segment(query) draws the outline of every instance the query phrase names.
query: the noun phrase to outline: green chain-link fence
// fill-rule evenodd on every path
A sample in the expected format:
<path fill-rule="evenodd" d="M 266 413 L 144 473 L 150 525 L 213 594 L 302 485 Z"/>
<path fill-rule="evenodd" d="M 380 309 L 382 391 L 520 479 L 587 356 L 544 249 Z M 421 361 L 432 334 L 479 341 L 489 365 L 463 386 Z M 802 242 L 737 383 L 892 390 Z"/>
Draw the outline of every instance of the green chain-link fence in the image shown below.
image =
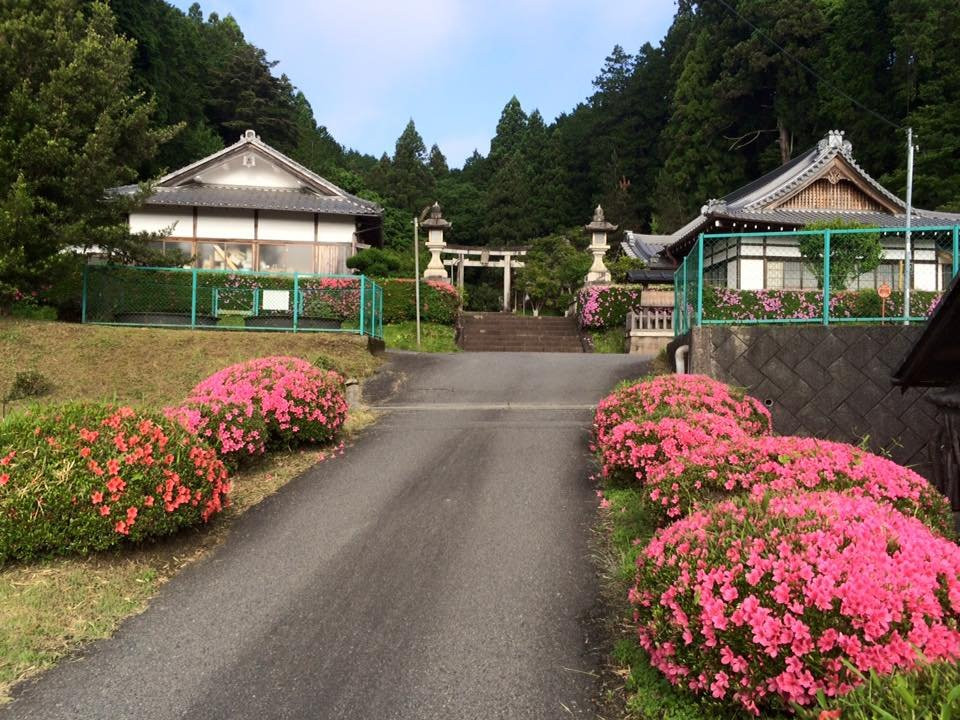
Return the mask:
<path fill-rule="evenodd" d="M 695 325 L 858 322 L 925 321 L 960 268 L 960 226 L 912 228 L 910 260 L 908 264 L 904 228 L 853 228 L 801 231 L 701 234 L 675 274 L 675 334 L 682 335 Z M 879 266 L 860 273 L 858 268 L 841 277 L 843 270 L 858 265 L 842 242 L 851 235 L 877 235 L 883 252 Z M 801 242 L 814 248 L 801 254 Z M 909 286 L 909 309 L 904 313 L 904 308 Z"/>
<path fill-rule="evenodd" d="M 90 265 L 84 269 L 82 297 L 82 318 L 84 323 L 235 330 L 314 332 L 345 332 L 382 338 L 383 289 L 366 276 L 262 273 L 193 269 Z"/>

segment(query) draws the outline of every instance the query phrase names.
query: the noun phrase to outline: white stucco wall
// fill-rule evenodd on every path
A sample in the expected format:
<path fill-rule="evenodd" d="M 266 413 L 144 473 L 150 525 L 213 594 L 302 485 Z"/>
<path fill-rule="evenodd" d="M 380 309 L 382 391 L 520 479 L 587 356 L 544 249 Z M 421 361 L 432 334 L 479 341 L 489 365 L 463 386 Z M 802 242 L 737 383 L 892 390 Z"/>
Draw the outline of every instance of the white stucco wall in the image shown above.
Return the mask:
<path fill-rule="evenodd" d="M 192 237 L 193 231 L 193 214 L 191 208 L 145 208 L 130 214 L 130 233 L 151 232 L 161 232 L 172 226 L 171 236 L 176 237 Z"/>
<path fill-rule="evenodd" d="M 217 210 L 206 208 L 199 208 L 197 223 L 197 238 L 233 239 L 254 240 L 254 210 Z"/>
<path fill-rule="evenodd" d="M 258 237 L 260 240 L 313 242 L 314 236 L 314 217 L 312 213 L 302 213 L 271 211 L 259 211 Z"/>
<path fill-rule="evenodd" d="M 317 239 L 319 243 L 352 243 L 355 229 L 355 220 L 351 217 L 347 217 L 341 218 L 321 216 L 318 228 Z"/>

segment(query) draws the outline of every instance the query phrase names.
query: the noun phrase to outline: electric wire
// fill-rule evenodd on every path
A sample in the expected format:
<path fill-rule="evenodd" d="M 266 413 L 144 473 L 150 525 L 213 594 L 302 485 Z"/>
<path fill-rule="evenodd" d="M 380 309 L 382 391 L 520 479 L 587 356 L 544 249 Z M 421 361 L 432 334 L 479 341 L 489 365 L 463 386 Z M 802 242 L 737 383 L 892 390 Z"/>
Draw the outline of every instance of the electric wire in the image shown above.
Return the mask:
<path fill-rule="evenodd" d="M 822 76 L 798 58 L 793 55 L 742 14 L 724 0 L 717 0 L 717 2 L 751 28 L 762 38 L 777 49 L 781 53 L 830 89 L 848 100 L 856 106 L 897 130 L 903 130 L 904 128 L 873 109 L 865 105 L 838 87 Z"/>

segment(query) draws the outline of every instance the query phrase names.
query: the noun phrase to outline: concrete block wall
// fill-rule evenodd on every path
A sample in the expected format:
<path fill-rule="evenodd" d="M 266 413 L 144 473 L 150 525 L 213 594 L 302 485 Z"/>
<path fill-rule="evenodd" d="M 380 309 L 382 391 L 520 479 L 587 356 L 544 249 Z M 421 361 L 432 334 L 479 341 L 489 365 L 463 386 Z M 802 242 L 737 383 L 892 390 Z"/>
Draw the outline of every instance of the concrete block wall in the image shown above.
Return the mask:
<path fill-rule="evenodd" d="M 926 391 L 912 389 L 905 392 L 891 386 L 890 377 L 924 329 L 920 326 L 830 326 L 732 326 L 696 327 L 686 338 L 690 345 L 689 372 L 704 374 L 745 389 L 770 407 L 776 433 L 812 436 L 858 444 L 866 437 L 873 452 L 888 452 L 894 460 L 931 477 L 927 445 L 938 431 L 936 408 L 926 398 Z M 683 342 L 675 340 L 670 347 L 670 355 Z"/>

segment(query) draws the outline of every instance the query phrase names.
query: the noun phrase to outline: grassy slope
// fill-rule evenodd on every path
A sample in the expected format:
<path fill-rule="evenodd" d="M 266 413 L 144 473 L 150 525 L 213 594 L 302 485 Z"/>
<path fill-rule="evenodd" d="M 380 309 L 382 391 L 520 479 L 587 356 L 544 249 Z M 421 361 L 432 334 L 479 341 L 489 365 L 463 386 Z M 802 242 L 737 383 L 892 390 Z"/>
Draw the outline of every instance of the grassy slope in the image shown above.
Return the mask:
<path fill-rule="evenodd" d="M 313 361 L 319 354 L 335 358 L 337 368 L 348 376 L 363 377 L 373 372 L 379 362 L 367 353 L 365 340 L 350 335 L 196 331 L 149 328 L 128 328 L 48 322 L 35 322 L 0 318 L 0 393 L 5 393 L 16 372 L 34 369 L 43 373 L 54 384 L 54 391 L 43 402 L 59 402 L 79 400 L 104 400 L 156 408 L 178 401 L 200 380 L 227 365 L 247 359 L 269 355 L 294 355 Z"/>
<path fill-rule="evenodd" d="M 123 619 L 144 609 L 157 587 L 185 564 L 198 557 L 225 537 L 231 519 L 273 492 L 319 460 L 329 460 L 332 451 L 309 448 L 273 454 L 260 463 L 233 476 L 232 506 L 207 527 L 186 531 L 169 540 L 134 550 L 128 548 L 84 558 L 66 558 L 0 569 L 0 704 L 13 683 L 48 667 L 86 641 L 109 636 Z M 17 370 L 39 369 L 54 385 L 54 391 L 43 402 L 102 399 L 156 408 L 181 399 L 197 381 L 230 363 L 270 354 L 289 354 L 312 360 L 322 354 L 344 373 L 361 378 L 372 373 L 380 362 L 368 354 L 365 342 L 351 336 L 275 333 L 222 333 L 71 325 L 51 322 L 30 322 L 0 318 L 0 393 L 4 393 Z M 351 411 L 346 428 L 348 437 L 372 420 L 368 413 Z"/>

